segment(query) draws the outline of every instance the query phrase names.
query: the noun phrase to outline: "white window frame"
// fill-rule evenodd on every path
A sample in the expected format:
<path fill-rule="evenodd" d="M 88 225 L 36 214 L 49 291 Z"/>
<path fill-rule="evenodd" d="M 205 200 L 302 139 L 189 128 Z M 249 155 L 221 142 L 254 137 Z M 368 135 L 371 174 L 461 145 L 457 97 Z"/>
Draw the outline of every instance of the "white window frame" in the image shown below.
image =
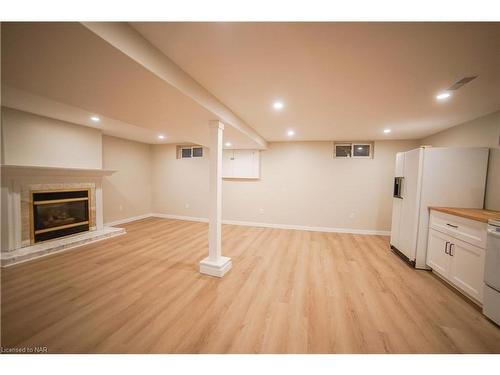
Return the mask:
<path fill-rule="evenodd" d="M 338 142 L 334 143 L 334 158 L 344 159 L 348 159 L 352 157 L 352 143 L 348 142 Z M 336 150 L 337 146 L 349 146 L 351 150 L 351 156 L 337 156 L 337 152 Z"/>
<path fill-rule="evenodd" d="M 374 146 L 373 142 L 334 142 L 334 158 L 343 159 L 352 159 L 350 158 L 359 159 L 372 159 L 373 157 L 374 150 Z M 351 156 L 337 156 L 337 154 L 336 150 L 337 146 L 350 146 L 351 150 Z M 367 156 L 355 156 L 354 153 L 354 149 L 358 146 L 369 146 L 369 155 Z"/>
<path fill-rule="evenodd" d="M 367 142 L 353 142 L 352 145 L 352 153 L 351 151 L 352 156 L 350 157 L 355 158 L 362 158 L 369 159 L 373 158 L 373 143 Z M 354 151 L 357 146 L 369 146 L 369 155 L 367 156 L 356 156 L 354 155 Z"/>
<path fill-rule="evenodd" d="M 177 148 L 177 159 L 190 159 L 203 158 L 204 156 L 203 146 L 199 145 L 178 145 Z M 189 157 L 182 157 L 182 151 L 186 149 L 192 150 L 191 151 L 191 156 Z M 200 156 L 193 156 L 194 154 L 194 149 L 196 148 L 201 148 L 202 150 L 202 155 Z"/>
<path fill-rule="evenodd" d="M 204 154 L 203 147 L 201 146 L 193 146 L 192 148 L 191 157 L 194 158 L 202 158 Z M 200 155 L 202 156 L 195 156 L 194 153 L 194 149 L 201 149 L 202 154 Z"/>

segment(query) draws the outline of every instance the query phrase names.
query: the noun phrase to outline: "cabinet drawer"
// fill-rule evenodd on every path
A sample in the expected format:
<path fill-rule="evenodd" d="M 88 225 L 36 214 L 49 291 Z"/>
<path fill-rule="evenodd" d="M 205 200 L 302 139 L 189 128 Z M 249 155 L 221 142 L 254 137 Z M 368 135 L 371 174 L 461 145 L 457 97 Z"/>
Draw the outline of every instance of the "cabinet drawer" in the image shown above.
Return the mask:
<path fill-rule="evenodd" d="M 438 231 L 449 235 L 453 237 L 484 249 L 486 246 L 486 230 L 487 224 L 485 223 L 460 217 L 437 211 L 431 210 L 430 219 L 430 227 Z"/>

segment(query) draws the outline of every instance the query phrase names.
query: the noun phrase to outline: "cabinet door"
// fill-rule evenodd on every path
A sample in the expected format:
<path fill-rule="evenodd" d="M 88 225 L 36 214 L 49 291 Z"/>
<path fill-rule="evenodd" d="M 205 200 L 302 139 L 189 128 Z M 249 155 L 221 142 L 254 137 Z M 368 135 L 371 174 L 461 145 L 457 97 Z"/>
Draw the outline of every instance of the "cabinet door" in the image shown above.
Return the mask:
<path fill-rule="evenodd" d="M 222 177 L 225 178 L 233 178 L 234 176 L 234 154 L 233 150 L 223 150 L 222 172 Z"/>
<path fill-rule="evenodd" d="M 451 256 L 446 253 L 448 247 L 452 239 L 448 236 L 432 229 L 430 229 L 429 232 L 427 254 L 427 258 L 426 262 L 428 266 L 432 268 L 433 271 L 448 279 L 449 277 L 451 265 Z"/>
<path fill-rule="evenodd" d="M 252 151 L 252 178 L 260 178 L 260 151 Z"/>
<path fill-rule="evenodd" d="M 234 176 L 238 178 L 253 178 L 253 156 L 251 150 L 234 150 L 234 165 L 235 169 L 234 172 Z"/>
<path fill-rule="evenodd" d="M 457 287 L 481 303 L 483 299 L 485 253 L 484 249 L 478 247 L 459 240 L 453 239 L 453 243 L 450 250 L 450 258 L 452 258 L 450 276 L 450 281 Z"/>
<path fill-rule="evenodd" d="M 246 179 L 256 179 L 260 178 L 260 152 L 257 150 L 224 150 L 223 155 L 223 178 Z"/>

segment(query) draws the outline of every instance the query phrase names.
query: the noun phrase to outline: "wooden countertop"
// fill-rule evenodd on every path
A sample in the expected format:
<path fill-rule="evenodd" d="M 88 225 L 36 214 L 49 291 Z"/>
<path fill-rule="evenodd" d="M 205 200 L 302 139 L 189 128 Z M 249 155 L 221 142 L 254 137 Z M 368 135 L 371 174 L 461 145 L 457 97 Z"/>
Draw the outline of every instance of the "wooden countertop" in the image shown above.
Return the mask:
<path fill-rule="evenodd" d="M 489 219 L 495 219 L 500 220 L 500 211 L 496 211 L 483 209 L 459 208 L 439 207 L 429 207 L 430 210 L 434 210 L 461 217 L 473 220 L 487 223 Z"/>

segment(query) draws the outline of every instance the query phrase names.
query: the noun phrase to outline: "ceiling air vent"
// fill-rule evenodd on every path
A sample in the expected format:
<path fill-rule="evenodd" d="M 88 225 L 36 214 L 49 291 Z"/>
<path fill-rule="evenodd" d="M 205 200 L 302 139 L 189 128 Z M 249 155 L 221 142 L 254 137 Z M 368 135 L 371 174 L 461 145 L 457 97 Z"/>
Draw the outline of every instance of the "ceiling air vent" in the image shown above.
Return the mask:
<path fill-rule="evenodd" d="M 477 78 L 479 76 L 472 76 L 468 77 L 465 77 L 458 81 L 446 90 L 449 91 L 457 90 L 466 84 Z"/>

